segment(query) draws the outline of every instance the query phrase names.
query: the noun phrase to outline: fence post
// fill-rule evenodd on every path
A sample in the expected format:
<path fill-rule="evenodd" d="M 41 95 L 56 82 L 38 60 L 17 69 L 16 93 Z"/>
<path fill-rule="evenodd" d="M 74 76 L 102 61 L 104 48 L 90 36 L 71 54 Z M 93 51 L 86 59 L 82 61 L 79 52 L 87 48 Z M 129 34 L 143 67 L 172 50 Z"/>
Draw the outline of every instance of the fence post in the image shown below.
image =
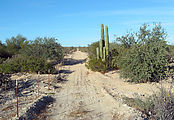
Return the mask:
<path fill-rule="evenodd" d="M 48 91 L 50 88 L 50 68 L 48 71 Z"/>
<path fill-rule="evenodd" d="M 18 104 L 18 81 L 16 79 L 16 97 L 17 103 L 16 101 L 17 112 L 16 110 L 17 114 L 17 119 L 19 117 Z"/>
<path fill-rule="evenodd" d="M 39 89 L 41 88 L 39 88 L 40 76 L 40 70 L 38 73 L 38 98 L 39 96 Z"/>

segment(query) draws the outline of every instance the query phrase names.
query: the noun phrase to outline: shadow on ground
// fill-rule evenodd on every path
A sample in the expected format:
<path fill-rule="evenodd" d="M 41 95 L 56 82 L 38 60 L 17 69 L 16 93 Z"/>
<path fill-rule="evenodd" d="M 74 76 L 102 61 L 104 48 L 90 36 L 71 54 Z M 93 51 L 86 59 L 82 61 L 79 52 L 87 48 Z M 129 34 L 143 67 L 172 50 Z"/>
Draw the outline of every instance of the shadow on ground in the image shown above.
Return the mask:
<path fill-rule="evenodd" d="M 68 74 L 70 74 L 74 72 L 75 71 L 65 70 L 60 70 L 59 73 Z"/>
<path fill-rule="evenodd" d="M 65 58 L 64 65 L 71 65 L 82 64 L 86 62 L 86 59 L 76 60 L 71 58 L 67 58 L 66 60 Z"/>

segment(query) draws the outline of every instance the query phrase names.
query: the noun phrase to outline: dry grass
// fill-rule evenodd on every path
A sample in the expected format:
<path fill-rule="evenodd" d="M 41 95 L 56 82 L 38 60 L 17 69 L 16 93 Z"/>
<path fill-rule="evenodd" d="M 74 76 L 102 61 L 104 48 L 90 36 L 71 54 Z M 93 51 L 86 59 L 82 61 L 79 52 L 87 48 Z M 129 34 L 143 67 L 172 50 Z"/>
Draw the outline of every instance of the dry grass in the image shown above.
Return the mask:
<path fill-rule="evenodd" d="M 126 104 L 141 111 L 152 119 L 155 120 L 174 120 L 174 93 L 172 92 L 172 88 L 168 90 L 162 87 L 161 86 L 159 94 L 158 92 L 148 98 L 144 99 L 146 100 L 142 100 L 139 98 L 131 98 L 125 97 L 123 98 Z"/>
<path fill-rule="evenodd" d="M 13 105 L 8 105 L 10 106 L 6 106 L 2 108 L 2 111 L 8 111 L 8 110 L 13 108 L 15 106 Z"/>
<path fill-rule="evenodd" d="M 84 108 L 80 108 L 70 113 L 69 116 L 72 117 L 76 118 L 78 117 L 82 117 L 91 111 L 85 110 Z"/>

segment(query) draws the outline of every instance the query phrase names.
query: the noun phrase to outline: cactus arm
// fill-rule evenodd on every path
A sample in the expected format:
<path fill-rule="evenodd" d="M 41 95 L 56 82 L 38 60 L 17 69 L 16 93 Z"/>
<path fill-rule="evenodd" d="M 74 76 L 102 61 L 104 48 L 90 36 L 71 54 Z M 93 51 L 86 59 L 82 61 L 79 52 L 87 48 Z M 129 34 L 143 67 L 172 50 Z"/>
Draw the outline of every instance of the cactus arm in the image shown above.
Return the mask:
<path fill-rule="evenodd" d="M 106 54 L 108 57 L 109 53 L 109 39 L 108 30 L 108 26 L 105 26 L 105 42 Z"/>
<path fill-rule="evenodd" d="M 97 47 L 96 50 L 97 59 L 99 59 L 99 47 Z"/>

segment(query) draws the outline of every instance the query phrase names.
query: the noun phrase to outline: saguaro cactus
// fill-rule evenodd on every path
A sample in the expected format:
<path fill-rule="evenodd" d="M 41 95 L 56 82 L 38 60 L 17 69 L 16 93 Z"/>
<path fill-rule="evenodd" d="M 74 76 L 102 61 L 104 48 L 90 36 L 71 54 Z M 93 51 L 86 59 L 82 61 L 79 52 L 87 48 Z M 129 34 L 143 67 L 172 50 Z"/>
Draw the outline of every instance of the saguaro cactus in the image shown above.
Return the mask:
<path fill-rule="evenodd" d="M 108 26 L 105 26 L 105 40 L 104 37 L 104 27 L 102 23 L 101 25 L 101 38 L 99 42 L 99 48 L 98 48 L 97 47 L 96 52 L 98 55 L 99 53 L 99 58 L 104 60 L 105 62 L 105 58 L 109 55 L 109 39 L 108 30 Z M 97 52 L 97 48 L 98 50 L 98 54 Z M 98 59 L 98 56 L 97 57 Z"/>
<path fill-rule="evenodd" d="M 103 59 L 105 62 L 106 54 L 106 50 L 104 46 L 103 48 Z"/>
<path fill-rule="evenodd" d="M 101 26 L 101 40 L 104 41 L 104 27 L 102 23 Z"/>
<path fill-rule="evenodd" d="M 102 23 L 101 26 L 101 37 L 99 45 L 100 43 L 99 47 L 100 45 L 100 58 L 103 59 L 103 54 L 104 40 L 104 27 Z"/>
<path fill-rule="evenodd" d="M 109 39 L 108 30 L 108 26 L 105 26 L 105 44 L 106 52 L 106 56 L 110 55 L 109 54 Z"/>
<path fill-rule="evenodd" d="M 97 59 L 99 59 L 99 47 L 97 47 L 96 50 Z"/>
<path fill-rule="evenodd" d="M 103 57 L 103 50 L 102 46 L 103 48 L 102 44 L 102 40 L 100 38 L 99 44 L 99 48 L 100 54 L 99 55 L 102 60 Z"/>

